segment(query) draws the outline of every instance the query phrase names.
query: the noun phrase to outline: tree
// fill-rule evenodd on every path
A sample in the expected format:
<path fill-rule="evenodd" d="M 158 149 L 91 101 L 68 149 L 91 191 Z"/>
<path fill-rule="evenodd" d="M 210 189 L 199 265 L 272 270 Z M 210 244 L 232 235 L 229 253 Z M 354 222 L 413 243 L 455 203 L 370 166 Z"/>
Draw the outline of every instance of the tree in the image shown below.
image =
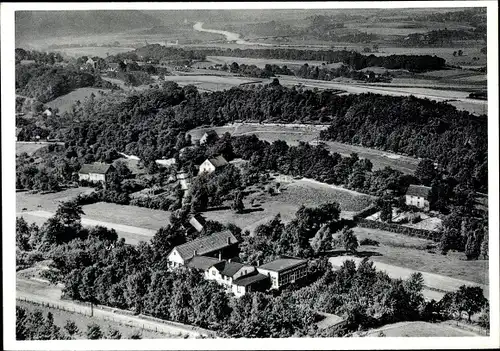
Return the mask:
<path fill-rule="evenodd" d="M 437 173 L 435 169 L 434 164 L 431 160 L 427 159 L 423 159 L 418 163 L 417 168 L 415 171 L 415 175 L 424 185 L 429 186 L 434 178 L 436 177 Z"/>
<path fill-rule="evenodd" d="M 129 339 L 142 339 L 142 334 L 140 333 L 141 332 L 137 330 L 135 331 L 131 334 L 130 333 Z"/>
<path fill-rule="evenodd" d="M 340 243 L 348 253 L 354 253 L 356 252 L 359 245 L 358 242 L 357 238 L 354 233 L 353 230 L 348 228 L 349 227 L 344 227 L 341 232 L 339 238 Z"/>
<path fill-rule="evenodd" d="M 487 300 L 484 296 L 483 289 L 478 286 L 469 286 L 461 285 L 455 295 L 454 301 L 459 312 L 466 312 L 468 316 L 468 321 L 470 322 L 472 315 L 480 311 L 487 304 Z"/>
<path fill-rule="evenodd" d="M 107 339 L 120 339 L 122 338 L 122 334 L 116 329 L 112 328 L 109 328 L 109 329 L 106 336 Z"/>
<path fill-rule="evenodd" d="M 68 334 L 72 337 L 80 332 L 75 322 L 70 320 L 66 320 L 66 322 L 64 326 L 64 328 Z"/>
<path fill-rule="evenodd" d="M 489 256 L 488 242 L 489 238 L 488 231 L 487 229 L 485 232 L 486 233 L 481 244 L 480 254 L 484 260 L 487 260 Z"/>
<path fill-rule="evenodd" d="M 66 226 L 72 226 L 78 224 L 79 226 L 81 219 L 81 215 L 85 214 L 81 206 L 75 201 L 73 200 L 71 201 L 62 202 L 57 209 L 54 217 Z"/>
<path fill-rule="evenodd" d="M 92 323 L 87 325 L 86 338 L 92 340 L 101 339 L 103 338 L 103 334 L 99 325 L 95 323 Z"/>
<path fill-rule="evenodd" d="M 232 201 L 231 208 L 237 213 L 242 213 L 244 209 L 243 197 L 243 193 L 240 191 L 238 191 L 234 196 L 233 203 Z"/>

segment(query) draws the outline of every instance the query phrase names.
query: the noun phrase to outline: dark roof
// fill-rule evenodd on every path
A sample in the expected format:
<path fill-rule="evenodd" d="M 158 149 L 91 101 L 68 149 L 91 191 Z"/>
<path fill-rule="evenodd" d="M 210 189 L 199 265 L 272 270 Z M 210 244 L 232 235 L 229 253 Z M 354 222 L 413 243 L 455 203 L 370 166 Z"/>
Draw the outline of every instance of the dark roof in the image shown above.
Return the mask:
<path fill-rule="evenodd" d="M 221 274 L 221 275 L 231 277 L 236 273 L 242 268 L 246 265 L 237 262 L 233 262 L 221 261 L 214 265 Z"/>
<path fill-rule="evenodd" d="M 213 130 L 207 130 L 202 136 L 202 138 L 210 136 L 218 136 L 217 132 Z"/>
<path fill-rule="evenodd" d="M 257 272 L 253 273 L 237 279 L 232 282 L 234 285 L 241 286 L 246 286 L 254 284 L 254 283 L 269 279 L 268 276 L 262 274 Z"/>
<path fill-rule="evenodd" d="M 428 198 L 431 188 L 426 186 L 418 185 L 410 185 L 407 190 L 406 195 L 415 196 L 421 197 Z"/>
<path fill-rule="evenodd" d="M 114 168 L 112 165 L 103 163 L 94 163 L 92 164 L 84 164 L 81 168 L 79 172 L 79 173 L 84 174 L 94 173 L 101 174 L 106 174 L 110 169 Z"/>
<path fill-rule="evenodd" d="M 196 256 L 192 258 L 186 263 L 186 266 L 193 268 L 198 269 L 205 271 L 207 270 L 214 265 L 219 262 L 219 260 L 211 257 L 203 256 Z"/>
<path fill-rule="evenodd" d="M 215 167 L 219 167 L 227 165 L 228 163 L 223 156 L 220 155 L 213 158 L 210 158 L 208 159 L 211 164 Z"/>
<path fill-rule="evenodd" d="M 194 251 L 196 250 L 197 255 L 205 255 L 232 245 L 238 243 L 238 241 L 230 231 L 225 231 L 217 233 L 208 236 L 202 237 L 186 243 L 182 245 L 176 246 L 175 248 L 183 260 L 191 259 L 194 255 Z"/>
<path fill-rule="evenodd" d="M 287 270 L 299 265 L 303 264 L 307 262 L 307 260 L 304 260 L 292 258 L 280 258 L 260 266 L 258 268 L 266 269 L 267 270 L 279 272 Z"/>

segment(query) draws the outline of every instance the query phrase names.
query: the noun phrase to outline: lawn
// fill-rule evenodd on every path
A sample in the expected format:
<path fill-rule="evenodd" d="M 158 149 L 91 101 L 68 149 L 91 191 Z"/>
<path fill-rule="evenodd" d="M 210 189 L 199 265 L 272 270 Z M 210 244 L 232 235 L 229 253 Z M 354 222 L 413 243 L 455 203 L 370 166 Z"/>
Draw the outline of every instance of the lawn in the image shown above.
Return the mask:
<path fill-rule="evenodd" d="M 380 242 L 380 246 L 360 246 L 359 251 L 369 251 L 374 254 L 370 257 L 373 261 L 441 275 L 453 278 L 486 285 L 489 281 L 488 272 L 488 260 L 481 260 L 467 261 L 463 252 L 450 252 L 446 255 L 441 255 L 437 249 L 435 253 L 430 253 L 425 249 L 427 245 L 436 244 L 427 240 L 405 236 L 380 230 L 355 227 L 354 232 L 359 240 L 366 238 L 374 239 Z"/>
<path fill-rule="evenodd" d="M 42 306 L 38 304 L 17 300 L 16 305 L 24 308 L 31 312 L 38 310 L 42 311 L 45 318 L 49 311 L 53 314 L 55 324 L 61 328 L 63 328 L 67 320 L 70 320 L 75 322 L 79 330 L 83 335 L 78 335 L 74 337 L 77 339 L 86 339 L 84 335 L 88 324 L 94 323 L 99 325 L 102 332 L 106 333 L 111 328 L 118 330 L 124 339 L 128 337 L 138 330 L 141 334 L 143 339 L 175 338 L 176 336 L 148 330 L 143 330 L 122 324 L 116 321 L 105 320 L 84 315 L 79 313 L 62 310 L 50 307 Z"/>
<path fill-rule="evenodd" d="M 17 143 L 16 141 L 16 146 L 15 151 L 16 149 L 16 155 L 19 155 L 23 153 L 28 153 L 26 154 L 31 155 L 36 151 L 42 148 L 46 147 L 51 143 L 47 142 L 22 142 L 18 141 Z"/>
<path fill-rule="evenodd" d="M 99 96 L 100 92 L 108 91 L 106 89 L 90 88 L 80 88 L 73 91 L 65 95 L 59 97 L 45 104 L 49 107 L 54 108 L 58 108 L 60 114 L 65 112 L 69 112 L 74 103 L 78 100 L 83 103 L 83 101 L 93 93 L 95 96 Z"/>
<path fill-rule="evenodd" d="M 43 194 L 39 193 L 21 192 L 16 192 L 16 212 L 21 212 L 24 207 L 27 211 L 32 211 L 43 210 L 52 212 L 56 211 L 60 201 L 61 202 L 71 200 L 79 194 L 89 193 L 93 191 L 93 188 L 85 187 L 80 187 L 76 188 L 70 188 L 59 192 Z"/>
<path fill-rule="evenodd" d="M 366 336 L 371 337 L 377 337 L 380 331 L 384 333 L 386 337 L 463 337 L 478 336 L 477 334 L 461 329 L 453 327 L 444 323 L 413 322 L 398 322 L 400 323 L 390 324 L 377 329 L 368 331 Z"/>

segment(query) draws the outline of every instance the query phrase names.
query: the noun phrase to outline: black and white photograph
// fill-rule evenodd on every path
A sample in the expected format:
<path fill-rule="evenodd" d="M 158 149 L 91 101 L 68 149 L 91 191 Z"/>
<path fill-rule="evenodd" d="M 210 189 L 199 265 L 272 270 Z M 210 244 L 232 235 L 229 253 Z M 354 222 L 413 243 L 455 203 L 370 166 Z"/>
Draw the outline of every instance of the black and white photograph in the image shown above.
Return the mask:
<path fill-rule="evenodd" d="M 2 3 L 2 209 L 4 342 L 8 350 L 224 349 L 417 348 L 499 348 L 498 65 L 498 3 L 491 1 L 295 3 Z"/>

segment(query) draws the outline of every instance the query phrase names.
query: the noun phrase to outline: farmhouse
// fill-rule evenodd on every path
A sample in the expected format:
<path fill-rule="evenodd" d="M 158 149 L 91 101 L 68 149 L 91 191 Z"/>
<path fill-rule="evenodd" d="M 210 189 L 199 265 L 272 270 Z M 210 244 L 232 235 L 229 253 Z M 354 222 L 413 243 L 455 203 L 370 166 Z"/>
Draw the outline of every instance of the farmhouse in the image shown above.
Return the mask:
<path fill-rule="evenodd" d="M 257 267 L 258 272 L 271 278 L 271 288 L 278 289 L 285 285 L 298 280 L 306 276 L 307 274 L 307 260 L 292 258 L 281 258 Z"/>
<path fill-rule="evenodd" d="M 431 188 L 426 186 L 418 185 L 413 185 L 413 184 L 408 187 L 405 197 L 406 199 L 406 204 L 410 206 L 415 206 L 425 210 L 429 210 L 429 196 Z"/>
<path fill-rule="evenodd" d="M 107 71 L 110 72 L 117 72 L 119 69 L 119 64 L 117 63 L 108 63 Z"/>
<path fill-rule="evenodd" d="M 211 173 L 215 171 L 215 170 L 223 167 L 227 165 L 228 163 L 225 159 L 224 157 L 219 155 L 220 156 L 218 156 L 214 158 L 210 158 L 206 160 L 200 165 L 199 170 L 199 174 L 201 174 L 205 172 L 207 173 Z"/>
<path fill-rule="evenodd" d="M 176 159 L 174 158 L 171 158 L 167 159 L 161 159 L 155 160 L 155 163 L 159 166 L 164 167 L 168 167 L 176 164 Z"/>
<path fill-rule="evenodd" d="M 208 131 L 204 133 L 200 140 L 199 139 L 201 146 L 209 141 L 213 141 L 218 139 L 218 134 L 213 130 L 208 130 Z"/>
<path fill-rule="evenodd" d="M 92 164 L 84 164 L 78 173 L 79 177 L 79 181 L 85 180 L 91 182 L 105 182 L 109 174 L 115 170 L 115 169 L 112 165 L 103 163 L 94 163 Z"/>
<path fill-rule="evenodd" d="M 230 231 L 223 231 L 212 235 L 199 238 L 173 248 L 167 257 L 168 264 L 170 268 L 174 268 L 186 265 L 187 261 L 198 255 L 203 256 L 216 257 L 220 260 L 233 257 L 237 255 L 238 247 L 238 241 Z"/>

